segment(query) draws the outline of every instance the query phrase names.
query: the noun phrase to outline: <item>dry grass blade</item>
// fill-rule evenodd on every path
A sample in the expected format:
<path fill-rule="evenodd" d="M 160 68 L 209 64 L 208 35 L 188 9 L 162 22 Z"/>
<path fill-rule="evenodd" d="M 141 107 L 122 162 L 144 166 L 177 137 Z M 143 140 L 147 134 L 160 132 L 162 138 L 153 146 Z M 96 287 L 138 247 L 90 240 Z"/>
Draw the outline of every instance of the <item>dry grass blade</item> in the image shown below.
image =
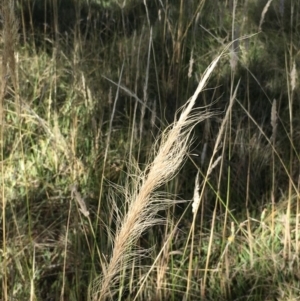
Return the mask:
<path fill-rule="evenodd" d="M 158 211 L 169 206 L 170 202 L 157 199 L 155 194 L 155 190 L 168 181 L 172 179 L 180 167 L 186 157 L 187 150 L 189 146 L 189 138 L 191 131 L 195 124 L 202 121 L 206 118 L 210 117 L 213 113 L 191 114 L 197 98 L 199 94 L 205 86 L 210 76 L 221 56 L 220 54 L 211 64 L 205 72 L 194 94 L 188 101 L 179 118 L 165 134 L 162 140 L 157 154 L 153 161 L 140 176 L 140 184 L 137 184 L 134 195 L 130 196 L 128 213 L 124 216 L 122 224 L 116 234 L 112 256 L 108 265 L 105 275 L 94 284 L 93 300 L 106 300 L 112 298 L 111 288 L 115 286 L 118 282 L 118 278 L 122 265 L 128 263 L 136 254 L 127 252 L 134 246 L 136 240 L 144 230 L 154 225 L 158 220 L 154 218 Z"/>
<path fill-rule="evenodd" d="M 88 211 L 84 200 L 80 194 L 77 188 L 77 186 L 75 183 L 71 188 L 71 192 L 73 196 L 77 202 L 79 207 L 80 212 L 86 217 L 90 216 L 89 215 L 89 211 Z"/>
<path fill-rule="evenodd" d="M 274 99 L 272 104 L 271 115 L 271 121 L 272 131 L 272 135 L 271 140 L 273 144 L 275 143 L 275 139 L 277 131 L 277 110 L 276 108 L 277 104 L 276 99 Z"/>
<path fill-rule="evenodd" d="M 200 188 L 199 183 L 199 170 L 196 176 L 195 183 L 195 184 L 193 200 L 192 208 L 192 212 L 195 213 L 197 208 L 198 208 L 200 201 L 200 196 L 199 192 Z"/>
<path fill-rule="evenodd" d="M 264 7 L 263 11 L 262 12 L 260 21 L 259 26 L 259 31 L 261 31 L 261 28 L 265 18 L 265 16 L 268 10 L 270 5 L 273 0 L 269 0 Z"/>
<path fill-rule="evenodd" d="M 291 83 L 291 87 L 292 91 L 294 91 L 296 87 L 297 77 L 297 73 L 295 60 L 294 59 L 292 69 L 290 73 Z"/>

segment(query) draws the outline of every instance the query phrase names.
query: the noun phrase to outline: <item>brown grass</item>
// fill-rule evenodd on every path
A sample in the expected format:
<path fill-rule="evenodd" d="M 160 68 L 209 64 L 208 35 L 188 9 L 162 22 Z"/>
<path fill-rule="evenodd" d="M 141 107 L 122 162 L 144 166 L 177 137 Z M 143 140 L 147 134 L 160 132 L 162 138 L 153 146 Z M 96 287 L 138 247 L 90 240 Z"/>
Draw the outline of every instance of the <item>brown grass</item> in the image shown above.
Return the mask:
<path fill-rule="evenodd" d="M 130 196 L 128 211 L 124 217 L 122 223 L 116 233 L 112 255 L 109 263 L 102 277 L 96 281 L 93 290 L 93 300 L 106 300 L 112 297 L 113 293 L 110 289 L 118 283 L 120 271 L 125 267 L 136 254 L 130 250 L 140 235 L 148 228 L 163 220 L 156 219 L 156 213 L 170 205 L 170 201 L 160 199 L 155 191 L 162 185 L 173 178 L 185 159 L 189 145 L 189 138 L 194 125 L 213 115 L 211 112 L 193 112 L 194 105 L 199 94 L 205 86 L 210 75 L 214 69 L 221 56 L 220 54 L 211 64 L 205 72 L 193 96 L 189 99 L 178 120 L 174 122 L 164 134 L 157 154 L 152 163 L 148 165 L 145 171 L 139 175 L 140 184 L 136 184 L 133 195 Z"/>

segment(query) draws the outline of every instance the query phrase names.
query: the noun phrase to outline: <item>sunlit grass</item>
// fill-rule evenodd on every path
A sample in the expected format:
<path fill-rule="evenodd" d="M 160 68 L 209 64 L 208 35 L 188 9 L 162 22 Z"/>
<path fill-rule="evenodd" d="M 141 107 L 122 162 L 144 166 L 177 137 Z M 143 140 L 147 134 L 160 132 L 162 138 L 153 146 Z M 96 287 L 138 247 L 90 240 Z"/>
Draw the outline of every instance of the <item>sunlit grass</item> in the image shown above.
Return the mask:
<path fill-rule="evenodd" d="M 79 1 L 70 11 L 76 11 L 70 32 L 59 32 L 60 24 L 55 5 L 49 7 L 53 19 L 47 19 L 40 28 L 24 19 L 27 12 L 16 5 L 20 36 L 16 35 L 13 11 L 6 0 L 1 7 L 2 14 L 9 14 L 1 31 L 0 50 L 2 59 L 0 72 L 1 158 L 0 279 L 2 300 L 158 300 L 235 300 L 297 300 L 299 293 L 299 147 L 298 60 L 298 22 L 299 5 L 291 1 L 260 3 L 256 1 L 233 1 L 231 6 L 221 2 L 214 6 L 215 15 L 210 14 L 212 2 L 192 0 L 188 8 L 183 0 L 173 2 L 163 1 L 139 3 L 135 1 L 96 1 L 94 6 L 83 6 L 81 13 Z M 206 86 L 197 97 L 192 117 L 193 122 L 199 107 L 208 106 L 204 113 L 211 117 L 194 127 L 190 137 L 177 152 L 183 155 L 172 164 L 173 174 L 156 186 L 150 197 L 158 196 L 153 208 L 145 203 L 146 209 L 139 223 L 130 223 L 130 212 L 138 208 L 133 201 L 139 196 L 154 166 L 153 182 L 170 167 L 164 165 L 168 157 L 157 165 L 151 164 L 174 126 L 165 131 L 168 124 L 179 121 L 181 111 L 176 112 L 194 93 L 207 67 L 227 46 L 231 44 L 215 67 Z M 124 248 L 116 252 L 118 233 L 130 234 Z M 119 264 L 110 275 L 107 271 L 115 255 Z M 173 137 L 169 153 L 181 141 Z M 90 18 L 79 15 L 90 8 Z M 175 170 L 181 159 L 185 159 L 179 172 Z M 102 5 L 103 16 L 97 15 L 97 9 Z M 29 0 L 23 4 L 33 9 Z M 184 151 L 184 147 L 191 142 L 191 147 Z M 161 205 L 170 199 L 167 208 Z"/>

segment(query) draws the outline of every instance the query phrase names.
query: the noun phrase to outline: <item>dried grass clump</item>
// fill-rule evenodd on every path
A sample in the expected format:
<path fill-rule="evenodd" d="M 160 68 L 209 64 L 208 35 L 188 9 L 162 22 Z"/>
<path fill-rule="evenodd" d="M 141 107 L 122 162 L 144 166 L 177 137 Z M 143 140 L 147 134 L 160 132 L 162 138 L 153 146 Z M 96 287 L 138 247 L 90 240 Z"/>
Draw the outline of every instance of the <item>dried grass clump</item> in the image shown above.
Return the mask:
<path fill-rule="evenodd" d="M 114 293 L 112 288 L 116 287 L 120 279 L 120 271 L 126 269 L 129 263 L 137 254 L 132 249 L 136 241 L 145 230 L 163 220 L 157 219 L 156 215 L 158 211 L 167 208 L 170 204 L 170 200 L 163 200 L 156 191 L 159 187 L 173 178 L 185 159 L 187 151 L 189 147 L 189 138 L 194 125 L 212 116 L 212 112 L 195 112 L 193 109 L 198 96 L 205 86 L 210 75 L 214 69 L 221 56 L 220 54 L 211 64 L 205 72 L 194 94 L 188 101 L 183 109 L 179 118 L 163 135 L 161 141 L 157 154 L 152 163 L 148 165 L 145 171 L 140 174 L 138 183 L 133 190 L 134 192 L 128 197 L 129 207 L 116 233 L 112 255 L 110 261 L 104 271 L 103 276 L 96 281 L 93 288 L 93 300 L 104 300 L 111 299 Z"/>

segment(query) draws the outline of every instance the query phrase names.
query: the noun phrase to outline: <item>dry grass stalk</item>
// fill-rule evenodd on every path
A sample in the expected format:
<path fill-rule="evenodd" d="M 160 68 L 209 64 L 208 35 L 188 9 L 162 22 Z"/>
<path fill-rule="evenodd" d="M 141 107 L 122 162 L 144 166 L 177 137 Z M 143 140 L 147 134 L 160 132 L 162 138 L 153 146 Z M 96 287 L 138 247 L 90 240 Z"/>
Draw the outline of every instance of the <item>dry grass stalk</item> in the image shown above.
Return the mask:
<path fill-rule="evenodd" d="M 207 172 L 207 177 L 209 177 L 209 176 L 221 160 L 222 158 L 222 156 L 219 156 L 212 164 L 209 168 Z"/>
<path fill-rule="evenodd" d="M 276 99 L 274 99 L 272 104 L 271 115 L 271 120 L 272 132 L 272 136 L 270 140 L 271 140 L 274 145 L 277 131 L 277 118 Z"/>
<path fill-rule="evenodd" d="M 291 87 L 292 91 L 294 91 L 296 87 L 297 77 L 296 64 L 294 59 L 292 69 L 290 73 L 291 83 Z"/>
<path fill-rule="evenodd" d="M 211 64 L 205 72 L 194 94 L 188 101 L 179 118 L 168 130 L 163 137 L 157 154 L 152 163 L 148 165 L 144 173 L 141 174 L 139 184 L 136 185 L 133 195 L 130 196 L 128 211 L 124 217 L 123 221 L 116 233 L 113 251 L 111 258 L 103 277 L 95 282 L 93 296 L 93 300 L 104 300 L 111 299 L 113 294 L 111 289 L 118 284 L 120 271 L 125 267 L 136 254 L 130 251 L 141 234 L 141 233 L 161 220 L 155 218 L 157 212 L 170 205 L 170 201 L 162 200 L 155 192 L 159 187 L 173 178 L 185 159 L 189 144 L 189 138 L 191 131 L 196 123 L 200 122 L 207 118 L 212 116 L 212 113 L 191 114 L 197 98 L 199 94 L 205 86 L 210 75 L 214 69 L 221 56 L 220 54 Z"/>
<path fill-rule="evenodd" d="M 189 66 L 188 74 L 188 78 L 191 78 L 192 77 L 193 69 L 194 61 L 195 63 L 193 56 L 193 49 L 192 49 L 190 57 Z"/>
<path fill-rule="evenodd" d="M 2 2 L 1 11 L 4 20 L 3 25 L 2 33 L 3 49 L 2 54 L 1 79 L 0 102 L 1 100 L 0 116 L 1 122 L 3 117 L 3 102 L 6 91 L 7 84 L 7 80 L 10 76 L 15 92 L 17 92 L 17 76 L 15 54 L 15 46 L 18 40 L 18 21 L 15 15 L 14 6 L 14 1 L 6 0 Z M 17 107 L 19 108 L 19 103 Z"/>
<path fill-rule="evenodd" d="M 230 119 L 231 110 L 236 99 L 237 90 L 240 82 L 238 82 L 236 87 L 230 99 L 228 107 L 224 118 L 221 124 L 215 144 L 211 158 L 209 164 L 207 174 L 206 174 L 200 195 L 200 200 L 203 195 L 205 190 L 205 186 L 208 180 L 210 174 L 222 158 L 220 155 L 216 160 L 215 157 L 220 147 L 223 136 L 227 125 Z M 201 284 L 201 297 L 205 297 L 205 292 L 206 286 L 209 267 L 210 257 L 212 253 L 212 249 L 214 232 L 214 225 L 216 217 L 215 213 L 214 213 L 211 225 L 211 230 L 206 260 L 205 269 L 203 280 Z M 190 286 L 191 269 L 193 257 L 193 251 L 190 254 L 188 286 L 187 287 L 187 293 L 189 292 Z M 192 235 L 192 246 L 194 241 L 194 233 L 196 218 L 196 214 L 194 214 L 193 221 L 191 229 Z M 199 205 L 196 211 L 198 211 Z"/>
<path fill-rule="evenodd" d="M 150 124 L 151 124 L 152 129 L 155 127 L 156 119 L 157 116 L 155 115 L 157 114 L 156 109 L 156 100 L 154 100 L 152 106 L 152 111 Z"/>
<path fill-rule="evenodd" d="M 148 48 L 147 67 L 146 72 L 145 81 L 143 89 L 143 103 L 141 109 L 140 129 L 140 134 L 141 140 L 143 135 L 144 118 L 148 101 L 148 90 L 149 74 L 150 62 L 150 58 L 152 42 L 152 28 L 150 31 L 149 45 Z"/>
<path fill-rule="evenodd" d="M 260 21 L 259 26 L 259 31 L 263 30 L 261 29 L 263 28 L 261 28 L 265 18 L 265 16 L 268 10 L 270 5 L 273 0 L 269 0 L 264 7 L 264 8 L 262 12 Z"/>
<path fill-rule="evenodd" d="M 199 177 L 199 171 L 198 171 L 196 176 L 195 183 L 194 193 L 193 200 L 192 209 L 192 213 L 193 211 L 194 215 L 199 205 L 200 201 L 200 197 L 199 190 L 200 192 Z"/>
<path fill-rule="evenodd" d="M 72 197 L 77 201 L 79 208 L 80 212 L 86 217 L 90 216 L 89 215 L 89 212 L 86 206 L 86 204 L 84 200 L 79 192 L 76 184 L 73 184 L 71 188 Z"/>

